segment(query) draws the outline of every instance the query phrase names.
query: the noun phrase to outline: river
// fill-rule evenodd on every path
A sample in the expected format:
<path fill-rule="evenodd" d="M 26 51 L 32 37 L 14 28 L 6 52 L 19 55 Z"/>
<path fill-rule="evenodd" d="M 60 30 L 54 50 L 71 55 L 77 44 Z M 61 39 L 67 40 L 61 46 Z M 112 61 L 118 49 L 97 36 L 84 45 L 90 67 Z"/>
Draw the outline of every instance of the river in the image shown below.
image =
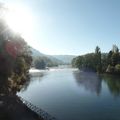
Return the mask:
<path fill-rule="evenodd" d="M 48 112 L 50 114 L 59 120 L 120 120 L 120 77 L 118 76 L 106 75 L 97 75 L 96 73 L 88 72 L 82 72 L 76 69 L 50 69 L 52 70 L 41 72 L 31 76 L 31 79 L 18 94 L 20 96 L 32 103 L 32 104 L 37 106 Z"/>

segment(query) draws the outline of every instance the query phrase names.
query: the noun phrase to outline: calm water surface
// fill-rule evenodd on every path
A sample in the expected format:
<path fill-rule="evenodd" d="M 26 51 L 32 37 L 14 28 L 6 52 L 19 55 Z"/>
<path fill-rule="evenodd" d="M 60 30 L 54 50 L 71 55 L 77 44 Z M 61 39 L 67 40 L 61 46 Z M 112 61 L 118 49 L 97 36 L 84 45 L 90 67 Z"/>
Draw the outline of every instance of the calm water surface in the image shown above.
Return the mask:
<path fill-rule="evenodd" d="M 22 91 L 17 94 L 20 96 L 46 111 L 50 114 L 55 117 L 59 120 L 120 120 L 120 77 L 118 76 L 104 75 L 98 75 L 94 73 L 85 72 L 81 72 L 77 70 L 73 69 L 60 69 L 56 70 L 51 70 L 46 72 L 38 73 L 32 77 L 31 76 L 31 81 L 27 84 L 26 85 Z"/>

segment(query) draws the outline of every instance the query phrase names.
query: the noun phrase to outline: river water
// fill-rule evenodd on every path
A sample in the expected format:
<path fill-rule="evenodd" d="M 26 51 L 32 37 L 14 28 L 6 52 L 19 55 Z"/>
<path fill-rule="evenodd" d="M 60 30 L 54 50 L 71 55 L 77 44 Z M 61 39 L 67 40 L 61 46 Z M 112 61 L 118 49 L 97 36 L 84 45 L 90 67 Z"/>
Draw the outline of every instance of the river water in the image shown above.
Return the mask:
<path fill-rule="evenodd" d="M 120 120 L 120 77 L 118 76 L 106 75 L 97 75 L 96 73 L 88 72 L 80 72 L 79 70 L 75 69 L 51 69 L 51 70 L 43 72 L 38 72 L 32 75 L 31 79 L 18 94 L 20 96 L 32 103 L 32 104 L 37 106 L 44 110 L 59 120 Z"/>

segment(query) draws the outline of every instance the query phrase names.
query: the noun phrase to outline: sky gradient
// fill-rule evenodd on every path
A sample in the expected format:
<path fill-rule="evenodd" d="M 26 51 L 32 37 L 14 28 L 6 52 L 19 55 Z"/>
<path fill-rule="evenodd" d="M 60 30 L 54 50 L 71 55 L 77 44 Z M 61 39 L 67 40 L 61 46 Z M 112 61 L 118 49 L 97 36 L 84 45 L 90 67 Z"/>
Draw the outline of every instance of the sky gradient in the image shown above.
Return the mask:
<path fill-rule="evenodd" d="M 98 45 L 101 49 L 102 52 L 106 52 L 110 50 L 111 49 L 113 44 L 119 45 L 117 46 L 120 47 L 120 0 L 16 0 L 1 0 L 1 2 L 3 2 L 7 4 L 18 4 L 27 8 L 33 18 L 33 23 L 31 28 L 30 37 L 31 41 L 28 40 L 28 44 L 35 48 L 41 52 L 47 54 L 64 54 L 81 55 L 87 53 L 93 52 L 96 46 Z"/>

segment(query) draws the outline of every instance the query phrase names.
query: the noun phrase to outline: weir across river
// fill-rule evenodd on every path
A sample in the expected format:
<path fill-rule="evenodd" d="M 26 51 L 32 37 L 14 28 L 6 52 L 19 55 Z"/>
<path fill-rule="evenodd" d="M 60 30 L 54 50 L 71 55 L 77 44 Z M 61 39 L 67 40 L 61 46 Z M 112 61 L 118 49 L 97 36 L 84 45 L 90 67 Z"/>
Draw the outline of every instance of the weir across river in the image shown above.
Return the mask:
<path fill-rule="evenodd" d="M 21 97 L 20 98 L 20 99 L 23 103 L 24 104 L 30 109 L 36 113 L 45 120 L 55 120 L 57 119 L 53 117 L 49 114 L 43 110 L 34 105 L 28 101 L 24 99 Z"/>

